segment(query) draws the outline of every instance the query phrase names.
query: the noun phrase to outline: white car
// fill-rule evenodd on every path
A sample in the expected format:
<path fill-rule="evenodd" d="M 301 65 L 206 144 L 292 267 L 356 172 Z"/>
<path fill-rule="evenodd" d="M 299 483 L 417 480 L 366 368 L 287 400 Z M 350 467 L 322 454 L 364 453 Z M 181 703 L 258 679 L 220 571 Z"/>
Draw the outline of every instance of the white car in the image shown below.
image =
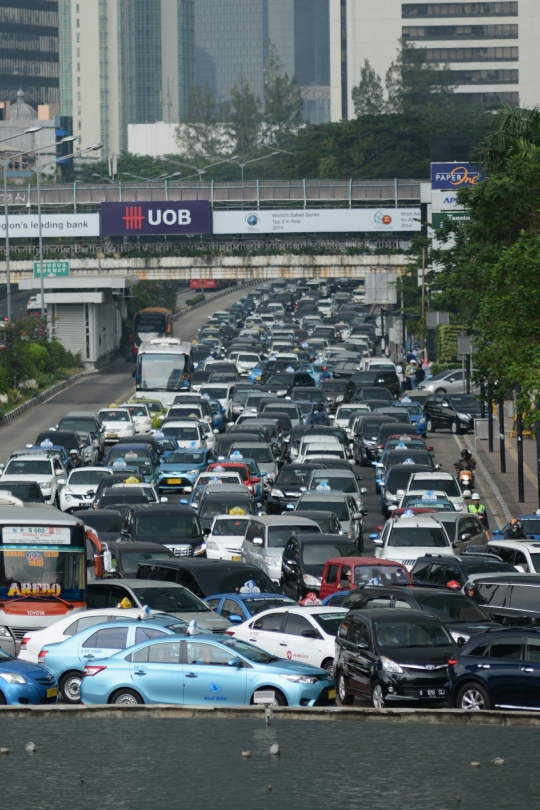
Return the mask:
<path fill-rule="evenodd" d="M 223 514 L 217 516 L 214 520 L 207 538 L 206 553 L 208 559 L 226 560 L 237 562 L 242 562 L 242 557 L 240 552 L 249 521 L 250 515 L 233 515 Z"/>
<path fill-rule="evenodd" d="M 164 423 L 160 431 L 166 436 L 170 436 L 176 439 L 180 448 L 183 447 L 195 448 L 206 447 L 206 433 L 202 427 L 202 423 L 191 420 L 172 420 Z"/>
<path fill-rule="evenodd" d="M 519 572 L 532 574 L 540 572 L 540 543 L 531 541 L 516 540 L 494 539 L 489 542 L 486 550 L 498 556 L 504 561 L 514 566 Z"/>
<path fill-rule="evenodd" d="M 260 357 L 257 353 L 239 352 L 235 360 L 239 375 L 247 376 L 252 368 L 256 367 L 260 362 Z"/>
<path fill-rule="evenodd" d="M 67 485 L 60 490 L 60 509 L 65 512 L 70 512 L 74 510 L 85 508 L 90 508 L 94 500 L 95 493 L 101 480 L 108 475 L 112 475 L 113 470 L 103 467 L 86 467 L 72 470 L 67 481 Z"/>
<path fill-rule="evenodd" d="M 423 557 L 429 554 L 437 556 L 454 556 L 454 550 L 447 534 L 442 525 L 432 517 L 427 515 L 420 516 L 391 518 L 384 525 L 381 535 L 369 535 L 375 546 L 375 556 L 380 559 L 387 559 L 402 563 L 410 571 L 419 557 Z"/>
<path fill-rule="evenodd" d="M 355 463 L 347 455 L 343 446 L 338 443 L 312 443 L 304 445 L 298 453 L 294 461 L 303 464 L 310 463 L 316 460 L 323 460 L 326 458 L 330 460 L 340 460 L 347 461 L 352 464 Z M 291 449 L 291 457 L 294 456 Z"/>
<path fill-rule="evenodd" d="M 243 484 L 243 482 L 240 473 L 224 468 L 223 471 L 216 469 L 209 472 L 201 472 L 193 484 L 193 490 L 196 486 L 220 482 L 221 480 L 223 484 Z"/>
<path fill-rule="evenodd" d="M 152 418 L 147 406 L 141 403 L 123 403 L 120 407 L 129 409 L 135 428 L 136 435 L 150 435 L 153 427 Z"/>
<path fill-rule="evenodd" d="M 235 383 L 206 383 L 208 384 L 202 385 L 199 392 L 201 396 L 206 396 L 210 399 L 218 400 L 226 413 L 227 420 L 232 420 L 232 400 L 234 393 Z"/>
<path fill-rule="evenodd" d="M 60 619 L 53 624 L 41 630 L 29 630 L 22 640 L 18 658 L 33 663 L 38 663 L 38 655 L 43 647 L 48 644 L 61 642 L 82 631 L 97 624 L 118 620 L 137 619 L 141 616 L 142 612 L 139 608 L 124 609 L 114 608 L 105 608 L 78 612 L 70 612 L 69 616 Z M 157 612 L 155 615 L 164 615 Z"/>
<path fill-rule="evenodd" d="M 104 427 L 104 438 L 106 444 L 113 444 L 117 442 L 119 438 L 132 437 L 136 435 L 135 425 L 132 419 L 130 411 L 126 408 L 113 407 L 108 409 L 100 409 L 98 416 Z"/>
<path fill-rule="evenodd" d="M 413 473 L 409 481 L 408 487 L 405 493 L 406 495 L 411 491 L 417 492 L 440 491 L 444 492 L 452 503 L 456 512 L 467 511 L 464 501 L 465 497 L 470 497 L 470 491 L 462 492 L 458 482 L 452 474 L 445 472 L 435 471 L 431 473 Z"/>
<path fill-rule="evenodd" d="M 213 450 L 215 449 L 216 441 L 215 434 L 219 433 L 218 429 L 214 430 L 208 422 L 204 420 L 200 420 L 198 424 L 202 430 L 206 443 L 206 448 Z"/>
<path fill-rule="evenodd" d="M 226 634 L 250 643 L 280 658 L 301 662 L 333 672 L 335 649 L 335 638 L 338 627 L 349 611 L 339 607 L 326 607 L 321 605 L 310 607 L 284 607 L 265 611 L 256 617 L 241 624 L 227 629 Z"/>
<path fill-rule="evenodd" d="M 344 428 L 350 437 L 353 433 L 348 431 L 352 415 L 357 416 L 364 415 L 371 412 L 369 406 L 365 403 L 356 403 L 352 404 L 342 405 L 337 410 L 332 426 Z"/>
<path fill-rule="evenodd" d="M 44 454 L 18 456 L 10 460 L 4 468 L 1 464 L 2 477 L 14 482 L 30 482 L 39 484 L 45 503 L 52 505 L 58 505 L 62 488 L 67 482 L 68 474 L 58 457 L 54 456 L 49 458 Z"/>

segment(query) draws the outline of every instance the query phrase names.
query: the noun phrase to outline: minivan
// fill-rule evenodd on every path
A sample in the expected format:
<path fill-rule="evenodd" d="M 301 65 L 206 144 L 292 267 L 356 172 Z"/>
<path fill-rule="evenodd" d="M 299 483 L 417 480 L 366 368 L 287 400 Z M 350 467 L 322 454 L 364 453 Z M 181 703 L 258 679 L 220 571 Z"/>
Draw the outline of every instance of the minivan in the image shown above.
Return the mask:
<path fill-rule="evenodd" d="M 267 574 L 269 578 L 279 584 L 281 577 L 281 560 L 284 548 L 291 536 L 303 533 L 321 533 L 318 524 L 306 518 L 301 518 L 291 515 L 267 515 L 255 516 L 250 519 L 243 542 L 241 550 L 241 554 L 243 562 L 255 565 Z"/>

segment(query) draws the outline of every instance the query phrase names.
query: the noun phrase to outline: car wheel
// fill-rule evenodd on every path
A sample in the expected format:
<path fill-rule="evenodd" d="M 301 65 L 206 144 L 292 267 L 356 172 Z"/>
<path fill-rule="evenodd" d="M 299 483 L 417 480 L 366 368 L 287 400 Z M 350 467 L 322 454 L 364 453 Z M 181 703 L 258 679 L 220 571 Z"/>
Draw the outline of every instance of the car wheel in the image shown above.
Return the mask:
<path fill-rule="evenodd" d="M 434 423 L 432 419 L 428 418 L 426 424 L 426 431 L 429 433 L 434 433 L 435 431 L 435 427 Z"/>
<path fill-rule="evenodd" d="M 342 671 L 340 671 L 337 678 L 338 694 L 339 700 L 342 705 L 352 705 L 354 701 L 354 696 L 350 694 L 347 690 L 346 685 L 346 679 Z"/>
<path fill-rule="evenodd" d="M 371 700 L 373 708 L 380 709 L 385 708 L 385 701 L 383 692 L 382 687 L 379 681 L 375 681 L 372 686 L 371 693 Z"/>
<path fill-rule="evenodd" d="M 80 703 L 80 690 L 82 678 L 82 673 L 78 672 L 71 672 L 65 674 L 61 679 L 59 685 L 60 692 L 65 702 L 69 704 L 76 704 Z"/>
<path fill-rule="evenodd" d="M 460 427 L 459 426 L 457 420 L 454 420 L 451 425 L 451 430 L 452 434 L 457 435 L 461 433 Z"/>
<path fill-rule="evenodd" d="M 270 689 L 259 689 L 254 692 L 250 702 L 252 705 L 255 704 L 255 696 L 260 692 L 265 693 L 269 692 L 273 692 L 274 699 L 267 704 L 273 706 L 287 706 L 288 704 L 287 700 L 284 694 L 280 691 L 271 687 Z"/>
<path fill-rule="evenodd" d="M 1 691 L 0 693 L 0 705 L 7 705 L 7 701 L 3 693 Z"/>
<path fill-rule="evenodd" d="M 357 544 L 358 550 L 362 552 L 364 549 L 364 543 L 363 534 L 360 534 L 357 539 Z"/>
<path fill-rule="evenodd" d="M 436 395 L 437 394 L 445 394 L 447 393 L 446 389 L 442 388 L 439 388 L 435 390 Z"/>
<path fill-rule="evenodd" d="M 465 685 L 459 690 L 455 704 L 456 708 L 474 711 L 488 710 L 492 709 L 493 704 L 488 692 L 482 685 L 475 683 L 470 683 Z"/>
<path fill-rule="evenodd" d="M 129 706 L 139 705 L 144 703 L 142 697 L 136 692 L 126 688 L 118 691 L 111 697 L 110 703 L 118 705 Z"/>
<path fill-rule="evenodd" d="M 334 660 L 333 658 L 329 658 L 325 660 L 321 663 L 321 668 L 325 670 L 332 676 L 333 676 L 334 672 Z"/>

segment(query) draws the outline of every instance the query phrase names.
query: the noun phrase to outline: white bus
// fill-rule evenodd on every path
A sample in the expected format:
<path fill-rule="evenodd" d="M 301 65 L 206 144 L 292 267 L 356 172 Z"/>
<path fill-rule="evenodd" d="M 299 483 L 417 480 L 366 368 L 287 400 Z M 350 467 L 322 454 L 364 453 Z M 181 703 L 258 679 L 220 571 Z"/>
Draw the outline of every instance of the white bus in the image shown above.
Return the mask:
<path fill-rule="evenodd" d="M 134 373 L 136 381 L 136 394 L 138 399 L 158 399 L 166 406 L 172 405 L 176 395 L 180 392 L 190 390 L 193 367 L 192 362 L 192 344 L 172 338 L 157 338 L 141 344 L 139 348 L 136 369 Z"/>

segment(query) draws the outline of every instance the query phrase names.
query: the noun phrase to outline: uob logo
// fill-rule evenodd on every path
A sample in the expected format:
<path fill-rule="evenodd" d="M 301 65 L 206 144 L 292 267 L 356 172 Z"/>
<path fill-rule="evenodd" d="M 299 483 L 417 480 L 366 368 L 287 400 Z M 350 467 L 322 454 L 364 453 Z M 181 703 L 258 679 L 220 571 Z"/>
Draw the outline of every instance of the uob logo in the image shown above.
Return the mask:
<path fill-rule="evenodd" d="M 186 226 L 191 224 L 191 214 L 190 210 L 180 209 L 176 211 L 173 209 L 159 210 L 155 211 L 149 208 L 148 213 L 148 224 L 155 227 L 163 224 L 169 226 L 173 226 L 177 224 Z M 141 206 L 133 205 L 135 206 L 126 206 L 125 213 L 122 218 L 126 226 L 126 230 L 142 230 L 145 217 Z"/>

